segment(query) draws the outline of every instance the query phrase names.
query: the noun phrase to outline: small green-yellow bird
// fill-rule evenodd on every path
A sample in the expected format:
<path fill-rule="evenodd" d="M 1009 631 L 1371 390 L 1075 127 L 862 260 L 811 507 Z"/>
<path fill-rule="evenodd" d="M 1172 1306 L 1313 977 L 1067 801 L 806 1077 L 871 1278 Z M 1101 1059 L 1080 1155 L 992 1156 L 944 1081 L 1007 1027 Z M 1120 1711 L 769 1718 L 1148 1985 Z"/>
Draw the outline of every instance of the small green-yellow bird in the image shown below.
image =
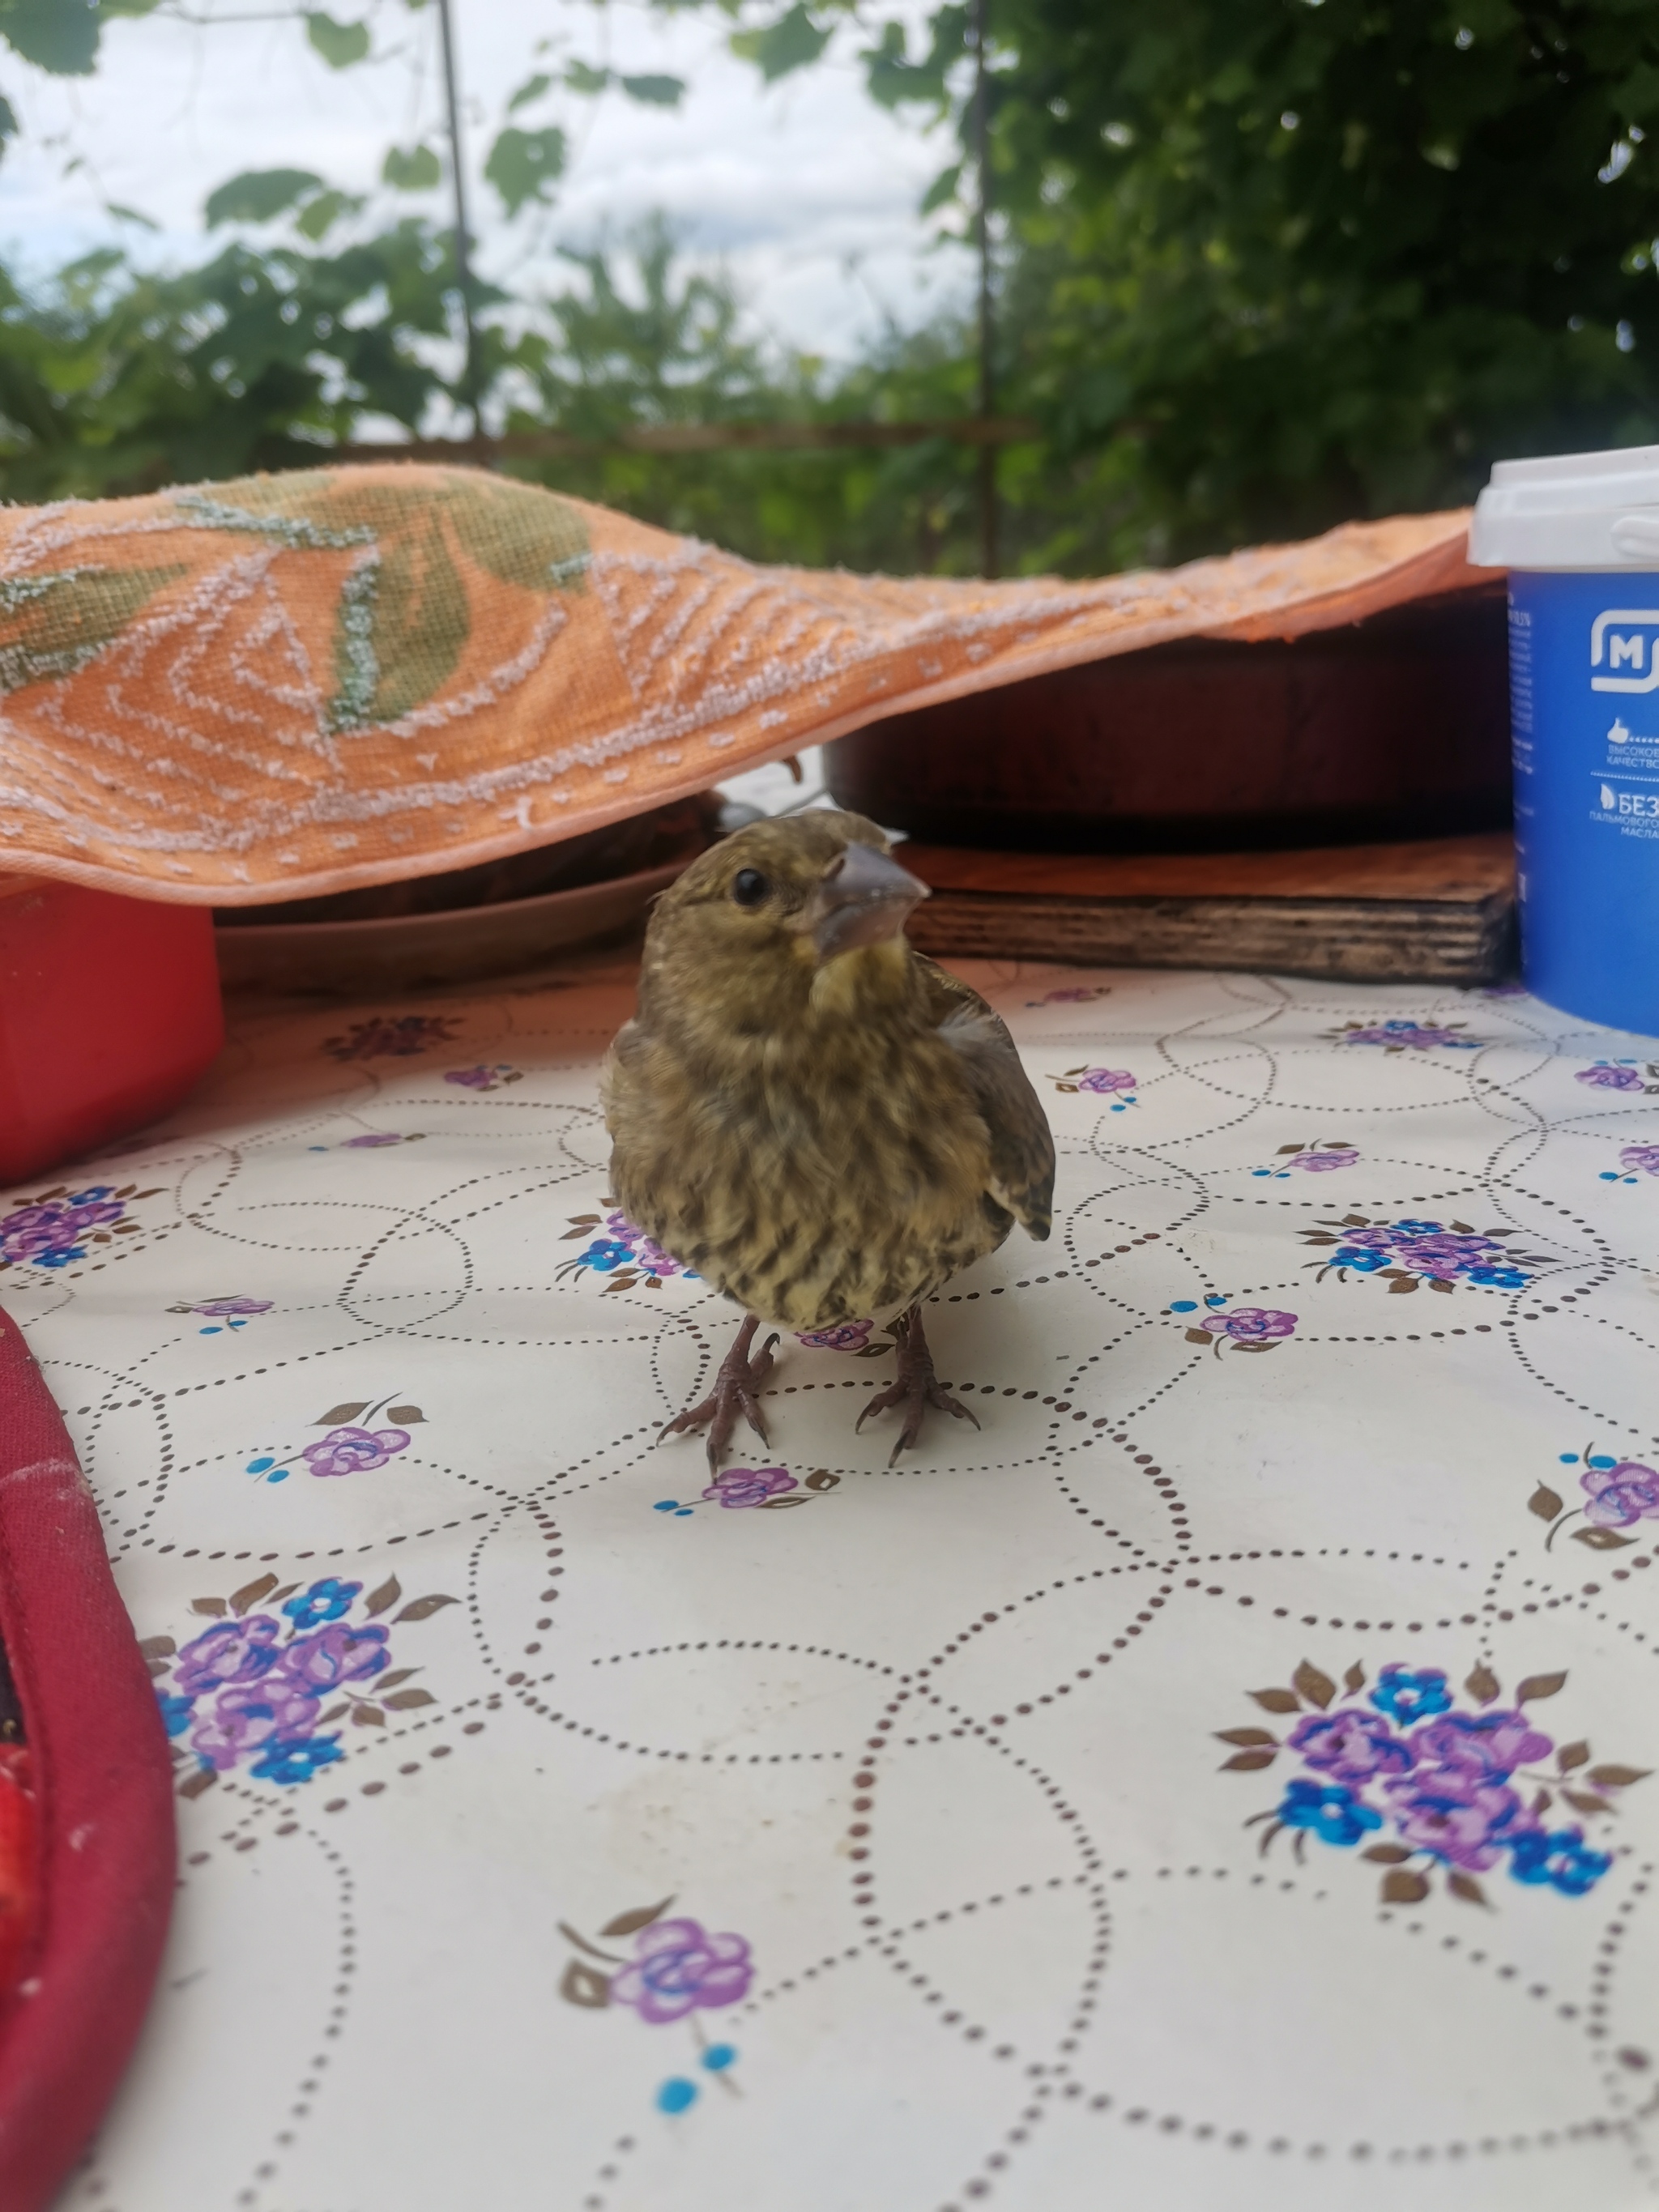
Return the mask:
<path fill-rule="evenodd" d="M 904 1418 L 890 1462 L 918 1437 L 927 1407 L 975 1418 L 939 1387 L 922 1327 L 921 1305 L 956 1273 L 999 1248 L 1017 1220 L 1039 1241 L 1050 1234 L 1054 1152 L 1048 1122 L 1005 1025 L 981 998 L 908 945 L 903 924 L 927 888 L 894 860 L 882 831 L 860 816 L 819 811 L 749 825 L 702 854 L 659 900 L 647 933 L 636 1014 L 614 1040 L 601 1079 L 617 1203 L 666 1251 L 724 1292 L 747 1315 L 706 1399 L 671 1420 L 661 1434 L 708 1430 L 708 1459 L 717 1473 L 740 1413 L 766 1439 L 758 1394 L 772 1366 L 776 1334 L 752 1351 L 761 1324 L 807 1333 L 865 1318 L 892 1322 L 899 1374 L 859 1418 L 900 1407 Z"/>

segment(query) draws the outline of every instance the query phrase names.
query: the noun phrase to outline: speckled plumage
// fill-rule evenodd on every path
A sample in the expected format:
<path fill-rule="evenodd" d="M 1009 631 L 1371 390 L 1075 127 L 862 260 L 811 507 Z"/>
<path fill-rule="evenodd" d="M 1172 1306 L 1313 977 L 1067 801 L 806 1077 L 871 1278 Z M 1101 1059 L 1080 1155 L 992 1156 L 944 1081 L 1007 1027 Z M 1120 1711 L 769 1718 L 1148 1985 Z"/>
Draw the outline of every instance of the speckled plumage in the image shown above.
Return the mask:
<path fill-rule="evenodd" d="M 659 901 L 647 935 L 637 1016 L 619 1033 L 605 1066 L 603 1097 L 612 1140 L 611 1186 L 620 1207 L 677 1257 L 759 1319 L 800 1331 L 907 1311 L 1004 1241 L 1017 1218 L 1037 1238 L 1048 1234 L 1054 1156 L 1046 1119 L 1003 1024 L 978 995 L 910 948 L 902 934 L 903 894 L 887 934 L 824 956 L 823 912 L 851 869 L 849 847 L 887 854 L 881 831 L 857 817 L 822 811 L 749 826 L 701 857 Z M 763 877 L 772 895 L 754 910 L 738 905 L 732 889 L 743 871 Z"/>

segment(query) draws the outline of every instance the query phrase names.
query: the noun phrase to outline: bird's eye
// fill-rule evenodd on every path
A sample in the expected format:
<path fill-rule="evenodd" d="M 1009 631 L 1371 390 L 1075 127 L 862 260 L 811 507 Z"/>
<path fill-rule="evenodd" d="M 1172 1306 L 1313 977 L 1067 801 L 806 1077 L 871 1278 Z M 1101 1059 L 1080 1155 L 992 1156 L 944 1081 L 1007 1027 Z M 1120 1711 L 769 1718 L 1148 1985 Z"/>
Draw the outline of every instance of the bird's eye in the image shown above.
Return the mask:
<path fill-rule="evenodd" d="M 752 868 L 744 868 L 738 872 L 732 884 L 732 896 L 739 906 L 753 908 L 762 902 L 772 890 L 769 878 L 759 871 Z"/>

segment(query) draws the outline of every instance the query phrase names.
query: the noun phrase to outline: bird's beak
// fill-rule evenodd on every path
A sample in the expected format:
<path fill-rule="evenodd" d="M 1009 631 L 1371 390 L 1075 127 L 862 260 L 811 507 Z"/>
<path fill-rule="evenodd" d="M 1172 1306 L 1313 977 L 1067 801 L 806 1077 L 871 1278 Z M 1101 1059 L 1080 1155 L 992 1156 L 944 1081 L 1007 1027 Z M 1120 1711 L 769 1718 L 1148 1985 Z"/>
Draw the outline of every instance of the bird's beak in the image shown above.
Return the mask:
<path fill-rule="evenodd" d="M 897 935 L 912 908 L 929 894 L 928 888 L 881 851 L 856 842 L 848 845 L 826 872 L 808 905 L 806 921 L 820 959 L 826 961 L 848 950 L 876 945 Z"/>

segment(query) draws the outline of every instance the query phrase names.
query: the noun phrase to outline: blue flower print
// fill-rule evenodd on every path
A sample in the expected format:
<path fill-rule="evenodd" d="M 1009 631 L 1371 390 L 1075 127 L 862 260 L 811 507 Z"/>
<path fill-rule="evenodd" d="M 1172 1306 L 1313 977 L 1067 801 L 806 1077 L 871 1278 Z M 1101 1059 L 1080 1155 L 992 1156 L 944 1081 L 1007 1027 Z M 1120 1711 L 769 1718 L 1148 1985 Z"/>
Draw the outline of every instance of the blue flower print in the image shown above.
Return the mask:
<path fill-rule="evenodd" d="M 1370 1696 L 1370 1703 L 1400 1724 L 1407 1726 L 1451 1709 L 1452 1700 L 1446 1688 L 1447 1677 L 1442 1669 L 1412 1670 L 1397 1663 L 1383 1667 Z"/>
<path fill-rule="evenodd" d="M 600 1240 L 590 1244 L 580 1256 L 579 1262 L 599 1272 L 610 1272 L 631 1261 L 635 1255 L 629 1244 L 619 1241 Z"/>
<path fill-rule="evenodd" d="M 191 1723 L 195 1699 L 190 1696 L 171 1693 L 159 1695 L 159 1703 L 166 1732 L 170 1738 L 183 1735 Z"/>
<path fill-rule="evenodd" d="M 1352 1790 L 1341 1784 L 1322 1784 L 1298 1778 L 1289 1783 L 1276 1818 L 1286 1827 L 1310 1830 L 1325 1843 L 1350 1847 L 1369 1832 L 1382 1826 L 1382 1816 L 1359 1799 Z"/>
<path fill-rule="evenodd" d="M 1469 1269 L 1465 1277 L 1466 1281 L 1474 1285 L 1503 1289 L 1520 1289 L 1527 1287 L 1530 1279 L 1525 1273 L 1512 1267 L 1484 1267 Z"/>
<path fill-rule="evenodd" d="M 1510 1871 L 1515 1880 L 1528 1885 L 1549 1885 L 1565 1896 L 1583 1896 L 1608 1871 L 1613 1863 L 1611 1855 L 1595 1850 L 1586 1844 L 1581 1829 L 1576 1827 L 1551 1832 L 1540 1829 L 1520 1833 L 1512 1841 Z"/>
<path fill-rule="evenodd" d="M 294 1622 L 296 1634 L 343 1617 L 363 1587 L 361 1582 L 344 1582 L 331 1577 L 315 1583 L 285 1603 L 281 1610 Z"/>
<path fill-rule="evenodd" d="M 1425 1220 L 1402 1219 L 1391 1224 L 1397 1233 L 1407 1235 L 1437 1235 L 1442 1232 L 1443 1224 L 1438 1222 Z"/>
<path fill-rule="evenodd" d="M 1373 1272 L 1384 1268 L 1389 1263 L 1388 1255 L 1382 1251 L 1345 1247 L 1335 1252 L 1328 1264 L 1337 1267 L 1346 1267 L 1358 1272 Z"/>
<path fill-rule="evenodd" d="M 293 1785 L 308 1781 L 322 1768 L 343 1758 L 337 1737 L 318 1736 L 271 1745 L 248 1771 L 253 1778 Z"/>

